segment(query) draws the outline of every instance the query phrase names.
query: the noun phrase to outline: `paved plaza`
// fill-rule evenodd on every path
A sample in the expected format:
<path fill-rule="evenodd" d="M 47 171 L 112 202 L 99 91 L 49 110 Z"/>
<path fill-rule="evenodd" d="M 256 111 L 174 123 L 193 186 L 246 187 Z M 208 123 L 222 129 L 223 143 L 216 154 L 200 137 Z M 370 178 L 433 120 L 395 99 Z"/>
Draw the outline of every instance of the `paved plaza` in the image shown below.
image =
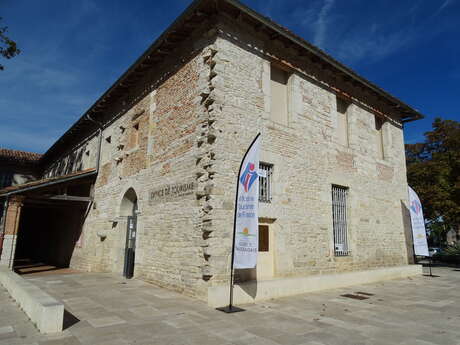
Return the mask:
<path fill-rule="evenodd" d="M 89 273 L 62 273 L 39 275 L 29 275 L 25 277 L 65 304 L 66 311 L 64 323 L 65 331 L 58 335 L 41 335 L 4 289 L 0 287 L 0 345 L 32 344 L 49 345 L 93 345 L 202 344 L 273 345 L 277 344 L 296 345 L 304 344 L 315 345 L 382 345 L 393 344 L 422 345 L 438 344 L 455 345 L 460 343 L 460 268 L 436 267 L 433 272 L 440 277 L 419 277 L 358 286 L 273 300 L 258 304 L 245 306 L 246 312 L 227 314 L 211 309 L 204 303 L 138 280 L 126 280 L 111 274 Z"/>

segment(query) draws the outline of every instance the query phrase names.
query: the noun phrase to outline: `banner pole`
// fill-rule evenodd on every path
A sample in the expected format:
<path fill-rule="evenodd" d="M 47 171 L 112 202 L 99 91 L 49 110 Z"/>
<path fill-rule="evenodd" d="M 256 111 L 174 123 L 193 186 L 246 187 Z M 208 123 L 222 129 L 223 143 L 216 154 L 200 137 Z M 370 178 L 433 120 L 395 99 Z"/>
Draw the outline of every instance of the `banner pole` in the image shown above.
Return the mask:
<path fill-rule="evenodd" d="M 430 256 L 429 266 L 430 272 L 430 277 L 434 276 L 432 274 L 432 256 Z"/>
<path fill-rule="evenodd" d="M 415 253 L 415 242 L 413 232 L 412 221 L 410 221 L 411 232 L 412 244 L 413 254 L 414 264 L 417 264 L 417 257 Z"/>
<path fill-rule="evenodd" d="M 229 304 L 227 307 L 217 308 L 216 309 L 227 313 L 231 313 L 243 311 L 245 310 L 234 306 L 233 307 L 233 302 L 234 264 L 234 258 L 236 235 L 236 226 L 237 210 L 239 190 L 239 179 L 244 162 L 248 153 L 260 135 L 260 133 L 258 133 L 249 146 L 244 155 L 241 161 L 238 172 L 237 177 L 237 186 L 236 191 L 234 212 L 233 229 L 232 251 L 231 258 L 230 280 L 229 295 Z"/>

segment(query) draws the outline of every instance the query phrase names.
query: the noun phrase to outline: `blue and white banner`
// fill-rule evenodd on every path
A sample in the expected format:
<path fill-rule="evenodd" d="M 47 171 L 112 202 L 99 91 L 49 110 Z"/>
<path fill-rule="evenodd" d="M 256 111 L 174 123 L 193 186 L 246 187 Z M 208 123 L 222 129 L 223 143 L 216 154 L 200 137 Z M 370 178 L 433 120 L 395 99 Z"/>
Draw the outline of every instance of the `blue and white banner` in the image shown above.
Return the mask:
<path fill-rule="evenodd" d="M 427 242 L 425 225 L 422 206 L 419 197 L 411 187 L 408 187 L 409 191 L 409 200 L 410 212 L 412 228 L 414 251 L 415 255 L 425 256 L 429 256 L 428 246 Z"/>
<path fill-rule="evenodd" d="M 238 180 L 239 184 L 236 207 L 236 217 L 234 257 L 234 268 L 241 269 L 256 267 L 258 250 L 258 210 L 259 188 L 259 153 L 260 135 L 253 143 L 244 159 Z"/>

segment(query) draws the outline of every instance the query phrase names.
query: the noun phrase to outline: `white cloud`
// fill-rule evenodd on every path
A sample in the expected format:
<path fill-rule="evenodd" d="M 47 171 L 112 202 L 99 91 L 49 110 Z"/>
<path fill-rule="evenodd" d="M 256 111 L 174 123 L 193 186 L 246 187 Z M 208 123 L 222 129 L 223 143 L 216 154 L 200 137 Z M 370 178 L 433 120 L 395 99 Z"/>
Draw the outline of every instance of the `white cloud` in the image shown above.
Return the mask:
<path fill-rule="evenodd" d="M 417 37 L 417 34 L 410 29 L 385 33 L 378 30 L 376 26 L 371 30 L 367 31 L 365 30 L 357 32 L 353 35 L 344 38 L 344 39 L 337 43 L 336 51 L 337 57 L 347 63 L 352 63 L 366 58 L 375 61 L 386 57 L 404 48 Z"/>
<path fill-rule="evenodd" d="M 302 27 L 304 31 L 301 35 L 310 39 L 312 43 L 325 50 L 333 56 L 346 63 L 351 65 L 364 62 L 374 62 L 416 46 L 418 42 L 431 40 L 438 35 L 454 25 L 449 21 L 438 21 L 431 15 L 426 15 L 432 8 L 422 0 L 413 0 L 410 4 L 404 3 L 394 7 L 389 13 L 376 13 L 369 10 L 373 6 L 367 6 L 363 11 L 369 11 L 367 16 L 362 14 L 359 2 L 344 3 L 333 0 L 312 0 L 302 3 L 289 18 Z M 437 11 L 446 11 L 456 2 L 452 0 L 444 0 L 439 2 Z"/>
<path fill-rule="evenodd" d="M 314 38 L 314 44 L 320 47 L 323 47 L 326 37 L 326 33 L 329 22 L 328 19 L 328 15 L 331 9 L 334 4 L 335 0 L 324 0 L 316 22 L 316 30 Z"/>
<path fill-rule="evenodd" d="M 439 8 L 437 12 L 438 13 L 440 12 L 448 6 L 449 6 L 452 1 L 453 0 L 445 0 L 444 2 Z"/>
<path fill-rule="evenodd" d="M 62 67 L 45 59 L 40 59 L 39 57 L 29 56 L 21 56 L 5 71 L 5 75 L 0 84 L 14 83 L 15 80 L 27 81 L 28 85 L 37 88 L 45 88 L 56 87 L 54 88 L 70 87 L 78 83 L 79 77 L 76 72 L 71 70 L 68 65 Z"/>

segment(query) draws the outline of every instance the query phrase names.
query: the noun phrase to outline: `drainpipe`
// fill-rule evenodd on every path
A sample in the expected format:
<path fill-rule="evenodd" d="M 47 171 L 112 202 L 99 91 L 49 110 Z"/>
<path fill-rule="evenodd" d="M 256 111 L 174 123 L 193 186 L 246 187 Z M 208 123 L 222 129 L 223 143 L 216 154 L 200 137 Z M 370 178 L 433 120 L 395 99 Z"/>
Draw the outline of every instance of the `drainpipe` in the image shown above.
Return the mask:
<path fill-rule="evenodd" d="M 0 259 L 2 254 L 3 248 L 3 243 L 5 232 L 6 218 L 8 203 L 9 199 L 9 195 L 8 194 L 5 198 L 3 212 L 2 216 L 2 220 L 0 236 Z"/>
<path fill-rule="evenodd" d="M 102 143 L 102 139 L 103 125 L 99 122 L 91 118 L 89 114 L 88 115 L 87 113 L 86 118 L 96 124 L 99 128 L 99 138 L 97 155 L 96 162 L 96 174 L 98 174 L 100 166 L 100 160 Z"/>

